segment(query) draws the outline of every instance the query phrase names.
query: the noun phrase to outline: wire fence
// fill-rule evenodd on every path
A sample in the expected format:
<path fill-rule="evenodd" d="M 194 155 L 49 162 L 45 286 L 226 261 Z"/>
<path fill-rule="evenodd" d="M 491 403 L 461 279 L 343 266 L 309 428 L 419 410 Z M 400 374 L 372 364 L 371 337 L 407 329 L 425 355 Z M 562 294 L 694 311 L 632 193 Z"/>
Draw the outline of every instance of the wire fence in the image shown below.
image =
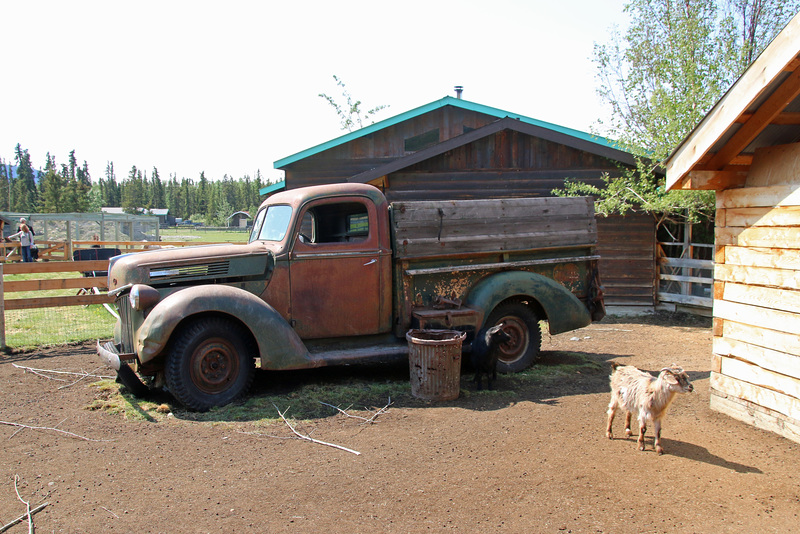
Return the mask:
<path fill-rule="evenodd" d="M 9 310 L 5 312 L 6 346 L 12 350 L 24 350 L 38 347 L 78 342 L 99 339 L 110 339 L 113 335 L 113 330 L 116 319 L 103 305 L 96 304 L 84 306 L 66 306 L 29 309 Z"/>

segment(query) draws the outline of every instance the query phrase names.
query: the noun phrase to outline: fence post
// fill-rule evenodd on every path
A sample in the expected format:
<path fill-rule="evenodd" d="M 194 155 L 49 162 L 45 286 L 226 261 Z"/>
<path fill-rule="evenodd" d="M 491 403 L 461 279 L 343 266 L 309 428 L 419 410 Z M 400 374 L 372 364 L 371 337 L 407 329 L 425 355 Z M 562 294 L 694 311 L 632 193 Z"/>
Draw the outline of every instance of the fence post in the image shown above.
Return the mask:
<path fill-rule="evenodd" d="M 0 262 L 0 350 L 6 350 L 5 322 L 5 314 L 4 291 L 4 271 L 3 262 Z"/>

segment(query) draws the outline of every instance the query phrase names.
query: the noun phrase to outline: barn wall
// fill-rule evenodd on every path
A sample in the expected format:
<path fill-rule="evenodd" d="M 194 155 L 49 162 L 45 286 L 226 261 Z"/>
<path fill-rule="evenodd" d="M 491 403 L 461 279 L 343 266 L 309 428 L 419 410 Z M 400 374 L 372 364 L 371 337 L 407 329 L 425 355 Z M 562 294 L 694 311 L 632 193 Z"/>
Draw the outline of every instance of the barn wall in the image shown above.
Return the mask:
<path fill-rule="evenodd" d="M 598 240 L 597 252 L 601 255 L 600 266 L 600 275 L 605 293 L 605 303 L 611 313 L 618 313 L 622 311 L 653 311 L 656 292 L 656 230 L 654 217 L 646 214 L 630 214 L 625 216 L 614 215 L 606 217 L 597 216 Z"/>
<path fill-rule="evenodd" d="M 486 198 L 551 197 L 554 189 L 562 188 L 566 179 L 583 181 L 599 187 L 605 187 L 602 176 L 620 176 L 619 163 L 592 153 L 512 130 L 504 130 L 438 155 L 388 175 L 381 185 L 389 201 L 432 200 L 460 200 Z M 286 167 L 286 184 L 289 189 L 312 185 L 342 182 L 357 174 L 381 166 L 406 155 L 405 139 L 438 129 L 440 142 L 496 121 L 496 117 L 458 108 L 446 107 L 394 125 L 296 162 Z M 604 220 L 598 219 L 598 237 L 607 257 L 601 260 L 601 278 L 606 285 L 606 301 L 614 314 L 620 311 L 651 311 L 656 306 L 654 283 L 656 275 L 654 223 L 644 216 Z"/>
<path fill-rule="evenodd" d="M 800 442 L 800 296 L 800 148 L 800 143 L 757 150 L 745 187 L 717 192 L 715 287 L 714 292 L 714 333 L 711 381 L 711 408 Z"/>

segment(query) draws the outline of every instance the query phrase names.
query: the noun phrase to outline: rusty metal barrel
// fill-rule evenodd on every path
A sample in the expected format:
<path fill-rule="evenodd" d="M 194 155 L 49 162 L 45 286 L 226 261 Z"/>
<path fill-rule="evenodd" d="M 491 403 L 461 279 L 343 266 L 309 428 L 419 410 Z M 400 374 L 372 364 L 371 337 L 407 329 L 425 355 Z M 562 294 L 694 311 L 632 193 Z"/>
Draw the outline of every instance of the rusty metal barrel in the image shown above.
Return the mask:
<path fill-rule="evenodd" d="M 417 398 L 436 401 L 451 400 L 458 398 L 460 390 L 461 360 L 462 343 L 467 333 L 450 330 L 414 330 L 407 331 L 406 337 L 409 349 L 409 364 L 412 395 Z"/>

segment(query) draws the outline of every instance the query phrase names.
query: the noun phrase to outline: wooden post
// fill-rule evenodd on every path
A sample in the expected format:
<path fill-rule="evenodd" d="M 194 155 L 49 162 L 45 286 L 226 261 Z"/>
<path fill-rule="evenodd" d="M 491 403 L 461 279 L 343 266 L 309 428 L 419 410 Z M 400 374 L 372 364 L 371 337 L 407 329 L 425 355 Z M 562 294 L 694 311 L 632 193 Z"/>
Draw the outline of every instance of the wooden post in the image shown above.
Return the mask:
<path fill-rule="evenodd" d="M 4 263 L 0 262 L 0 350 L 6 350 L 5 322 L 5 311 L 4 288 L 3 283 L 4 277 L 3 264 Z"/>

